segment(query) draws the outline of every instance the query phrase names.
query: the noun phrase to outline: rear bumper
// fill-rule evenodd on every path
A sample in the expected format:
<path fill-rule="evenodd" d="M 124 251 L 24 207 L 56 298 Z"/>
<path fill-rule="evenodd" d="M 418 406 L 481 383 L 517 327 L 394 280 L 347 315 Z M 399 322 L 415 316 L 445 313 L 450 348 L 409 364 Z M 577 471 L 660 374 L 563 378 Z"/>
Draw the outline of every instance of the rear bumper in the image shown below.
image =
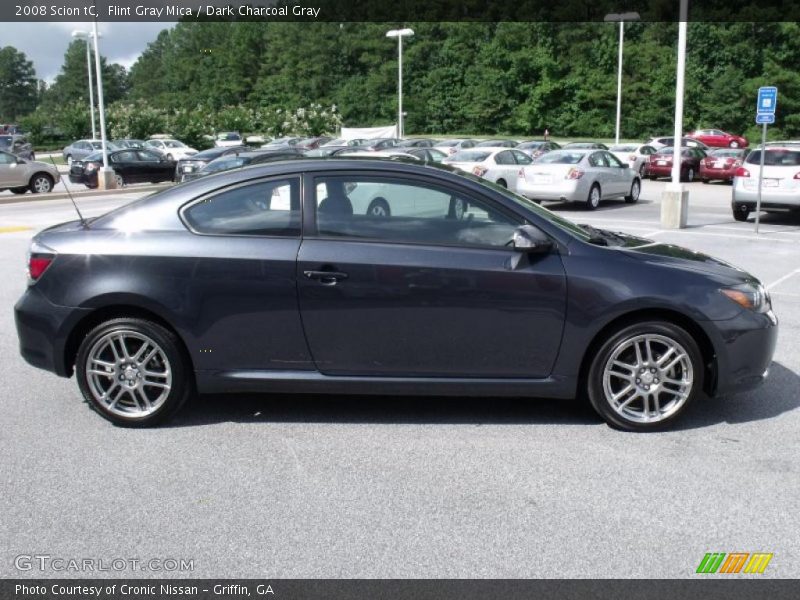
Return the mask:
<path fill-rule="evenodd" d="M 731 181 L 734 177 L 735 169 L 719 169 L 707 168 L 701 164 L 698 175 L 702 179 L 714 180 Z"/>
<path fill-rule="evenodd" d="M 49 302 L 34 286 L 30 286 L 14 307 L 16 326 L 21 356 L 31 365 L 67 378 L 71 375 L 72 365 L 66 364 L 65 353 L 68 336 L 75 326 L 91 310 L 59 306 Z"/>
<path fill-rule="evenodd" d="M 777 342 L 778 330 L 778 322 L 773 312 L 761 314 L 743 310 L 738 316 L 728 320 L 700 323 L 711 340 L 716 352 L 716 383 L 711 395 L 724 395 L 750 390 L 762 384 L 767 377 Z"/>
<path fill-rule="evenodd" d="M 774 208 L 781 209 L 800 210 L 800 192 L 796 191 L 792 192 L 776 192 L 768 188 L 762 188 L 761 201 L 762 208 Z M 735 182 L 732 198 L 732 202 L 734 206 L 746 205 L 752 208 L 756 206 L 758 195 L 757 189 L 750 189 L 746 188 L 739 182 Z"/>
<path fill-rule="evenodd" d="M 553 184 L 534 184 L 518 177 L 516 192 L 530 199 L 541 200 L 574 202 L 587 200 L 589 189 L 582 180 L 566 180 Z"/>

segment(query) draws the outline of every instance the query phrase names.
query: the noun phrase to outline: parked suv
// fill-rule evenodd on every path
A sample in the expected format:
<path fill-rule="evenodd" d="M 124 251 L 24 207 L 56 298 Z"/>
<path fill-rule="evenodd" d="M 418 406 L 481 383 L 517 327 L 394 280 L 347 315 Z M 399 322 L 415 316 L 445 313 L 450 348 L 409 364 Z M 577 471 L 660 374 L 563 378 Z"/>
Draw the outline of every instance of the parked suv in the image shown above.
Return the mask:
<path fill-rule="evenodd" d="M 763 178 L 761 192 L 761 209 L 768 212 L 800 211 L 800 147 L 767 147 L 764 160 Z M 756 149 L 749 154 L 742 165 L 736 170 L 733 183 L 732 212 L 736 221 L 746 221 L 751 211 L 756 209 L 757 202 L 759 173 L 762 149 Z"/>
<path fill-rule="evenodd" d="M 19 157 L 5 151 L 0 151 L 0 192 L 8 189 L 17 194 L 23 194 L 29 190 L 33 193 L 48 193 L 60 179 L 59 171 L 52 165 L 46 163 L 33 161 Z"/>

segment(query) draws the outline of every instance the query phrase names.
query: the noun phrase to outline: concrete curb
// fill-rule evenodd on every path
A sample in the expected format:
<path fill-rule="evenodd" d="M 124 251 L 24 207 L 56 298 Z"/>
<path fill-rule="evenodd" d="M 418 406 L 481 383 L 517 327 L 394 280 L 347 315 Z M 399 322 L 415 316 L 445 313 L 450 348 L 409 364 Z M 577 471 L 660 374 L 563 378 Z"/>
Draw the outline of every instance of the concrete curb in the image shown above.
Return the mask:
<path fill-rule="evenodd" d="M 89 198 L 97 196 L 104 196 L 154 191 L 166 189 L 175 184 L 159 185 L 151 185 L 131 187 L 126 187 L 121 189 L 107 190 L 90 190 L 78 192 L 72 192 L 72 196 L 77 201 L 83 198 Z M 4 197 L 0 198 L 0 204 L 12 204 L 50 200 L 70 199 L 68 192 L 52 192 L 47 194 L 33 194 L 27 193 L 23 195 Z"/>

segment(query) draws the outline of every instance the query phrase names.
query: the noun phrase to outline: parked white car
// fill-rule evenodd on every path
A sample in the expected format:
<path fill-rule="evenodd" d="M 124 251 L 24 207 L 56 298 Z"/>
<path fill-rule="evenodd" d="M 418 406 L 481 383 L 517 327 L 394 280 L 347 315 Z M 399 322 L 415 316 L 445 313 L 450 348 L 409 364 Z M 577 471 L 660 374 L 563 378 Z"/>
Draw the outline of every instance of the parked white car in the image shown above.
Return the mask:
<path fill-rule="evenodd" d="M 190 156 L 197 154 L 197 150 L 186 145 L 178 140 L 172 139 L 151 139 L 144 142 L 146 147 L 154 149 L 165 156 L 169 160 L 177 161 Z"/>
<path fill-rule="evenodd" d="M 221 132 L 216 137 L 214 143 L 216 147 L 231 147 L 243 145 L 243 137 L 237 132 Z"/>
<path fill-rule="evenodd" d="M 521 167 L 532 164 L 533 159 L 522 151 L 512 148 L 483 147 L 462 150 L 442 161 L 444 163 L 488 180 L 512 191 L 517 191 L 517 175 Z"/>
<path fill-rule="evenodd" d="M 765 153 L 762 185 L 761 190 L 761 210 L 768 212 L 777 212 L 800 211 L 800 148 L 788 144 L 784 147 L 768 146 Z M 751 211 L 755 211 L 757 206 L 759 170 L 762 150 L 756 149 L 749 153 L 743 164 L 736 170 L 733 182 L 732 211 L 734 218 L 738 221 L 746 221 Z"/>
<path fill-rule="evenodd" d="M 608 151 L 592 149 L 561 149 L 544 154 L 531 165 L 520 168 L 516 192 L 532 200 L 545 200 L 584 203 L 587 210 L 595 210 L 602 199 L 623 199 L 627 202 L 632 203 L 638 200 L 641 188 L 640 175 Z"/>
<path fill-rule="evenodd" d="M 656 148 L 647 144 L 643 145 L 637 144 L 620 144 L 609 147 L 609 151 L 622 162 L 643 176 L 645 175 L 650 155 L 656 153 Z"/>

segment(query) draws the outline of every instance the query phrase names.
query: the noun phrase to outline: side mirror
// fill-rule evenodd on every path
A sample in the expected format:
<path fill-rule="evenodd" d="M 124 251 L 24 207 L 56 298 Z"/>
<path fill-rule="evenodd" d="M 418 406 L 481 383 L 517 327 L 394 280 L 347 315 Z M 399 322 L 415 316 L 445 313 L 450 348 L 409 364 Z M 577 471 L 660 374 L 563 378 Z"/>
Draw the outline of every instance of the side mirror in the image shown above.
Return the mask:
<path fill-rule="evenodd" d="M 549 252 L 553 246 L 553 241 L 537 228 L 530 225 L 523 225 L 516 229 L 513 235 L 512 242 L 514 249 L 521 253 L 532 254 L 543 254 Z"/>

